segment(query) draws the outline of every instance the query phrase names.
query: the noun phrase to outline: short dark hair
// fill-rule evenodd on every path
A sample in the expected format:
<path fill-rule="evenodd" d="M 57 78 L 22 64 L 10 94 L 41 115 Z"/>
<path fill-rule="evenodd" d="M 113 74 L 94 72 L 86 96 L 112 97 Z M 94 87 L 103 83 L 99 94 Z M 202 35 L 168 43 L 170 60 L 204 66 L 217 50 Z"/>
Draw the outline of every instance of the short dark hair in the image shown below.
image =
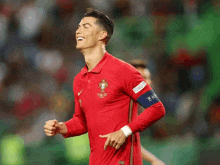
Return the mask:
<path fill-rule="evenodd" d="M 144 60 L 138 59 L 132 59 L 134 60 L 129 60 L 131 61 L 127 62 L 136 68 L 147 68 L 147 64 Z"/>
<path fill-rule="evenodd" d="M 114 28 L 114 24 L 113 23 L 109 17 L 103 13 L 97 10 L 92 8 L 88 8 L 86 12 L 85 14 L 84 12 L 84 17 L 93 17 L 97 19 L 97 23 L 107 31 L 107 33 L 106 44 L 107 44 L 111 37 L 113 33 Z"/>

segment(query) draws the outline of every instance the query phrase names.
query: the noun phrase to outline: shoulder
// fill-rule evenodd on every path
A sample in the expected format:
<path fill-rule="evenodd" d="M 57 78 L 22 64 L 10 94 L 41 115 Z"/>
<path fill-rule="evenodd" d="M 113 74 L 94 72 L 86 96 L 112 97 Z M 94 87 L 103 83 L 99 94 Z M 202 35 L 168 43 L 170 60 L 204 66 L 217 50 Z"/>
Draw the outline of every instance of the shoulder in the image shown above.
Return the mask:
<path fill-rule="evenodd" d="M 123 88 L 129 88 L 131 85 L 132 87 L 134 86 L 138 83 L 135 82 L 139 82 L 143 81 L 143 78 L 138 70 L 130 64 L 122 60 L 115 57 L 111 57 L 111 59 L 108 63 L 112 65 L 110 69 L 108 69 L 114 76 L 118 83 L 120 83 Z"/>
<path fill-rule="evenodd" d="M 137 69 L 130 64 L 122 60 L 111 55 L 110 54 L 110 58 L 109 63 L 111 67 L 112 65 L 112 68 L 117 69 L 117 70 L 123 72 L 121 73 L 125 73 L 125 71 L 132 72 L 137 72 Z"/>

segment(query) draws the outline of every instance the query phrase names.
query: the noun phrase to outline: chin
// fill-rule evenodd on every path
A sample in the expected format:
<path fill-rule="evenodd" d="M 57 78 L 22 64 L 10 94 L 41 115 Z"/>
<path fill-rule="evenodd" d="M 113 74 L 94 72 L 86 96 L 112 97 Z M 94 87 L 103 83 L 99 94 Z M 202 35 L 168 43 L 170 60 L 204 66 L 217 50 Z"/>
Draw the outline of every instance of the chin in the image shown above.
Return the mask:
<path fill-rule="evenodd" d="M 90 47 L 88 47 L 85 45 L 76 45 L 76 49 L 81 50 L 89 48 Z"/>
<path fill-rule="evenodd" d="M 81 46 L 77 46 L 76 44 L 76 49 L 80 50 L 81 49 L 83 48 Z"/>

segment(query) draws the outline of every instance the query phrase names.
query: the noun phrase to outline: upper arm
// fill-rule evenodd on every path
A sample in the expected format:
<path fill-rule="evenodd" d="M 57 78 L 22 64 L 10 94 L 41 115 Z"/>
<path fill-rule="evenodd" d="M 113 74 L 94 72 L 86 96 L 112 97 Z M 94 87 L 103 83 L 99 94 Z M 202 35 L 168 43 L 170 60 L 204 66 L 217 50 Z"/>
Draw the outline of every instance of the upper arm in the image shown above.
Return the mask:
<path fill-rule="evenodd" d="M 128 94 L 132 99 L 136 101 L 142 106 L 145 108 L 149 107 L 154 104 L 160 101 L 152 89 L 149 85 L 141 75 L 136 68 L 132 67 L 134 66 L 127 65 L 127 67 L 125 67 L 123 72 L 125 72 L 124 76 L 120 76 L 122 77 L 123 86 L 122 87 L 124 92 Z"/>

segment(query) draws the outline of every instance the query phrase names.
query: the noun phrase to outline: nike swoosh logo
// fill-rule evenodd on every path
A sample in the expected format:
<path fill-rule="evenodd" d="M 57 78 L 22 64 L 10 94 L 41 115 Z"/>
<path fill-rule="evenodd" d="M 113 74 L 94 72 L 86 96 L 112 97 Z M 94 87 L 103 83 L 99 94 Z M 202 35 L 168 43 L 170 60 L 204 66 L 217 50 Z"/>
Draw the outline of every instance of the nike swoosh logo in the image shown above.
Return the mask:
<path fill-rule="evenodd" d="M 83 89 L 79 92 L 78 91 L 78 96 L 82 93 Z"/>

